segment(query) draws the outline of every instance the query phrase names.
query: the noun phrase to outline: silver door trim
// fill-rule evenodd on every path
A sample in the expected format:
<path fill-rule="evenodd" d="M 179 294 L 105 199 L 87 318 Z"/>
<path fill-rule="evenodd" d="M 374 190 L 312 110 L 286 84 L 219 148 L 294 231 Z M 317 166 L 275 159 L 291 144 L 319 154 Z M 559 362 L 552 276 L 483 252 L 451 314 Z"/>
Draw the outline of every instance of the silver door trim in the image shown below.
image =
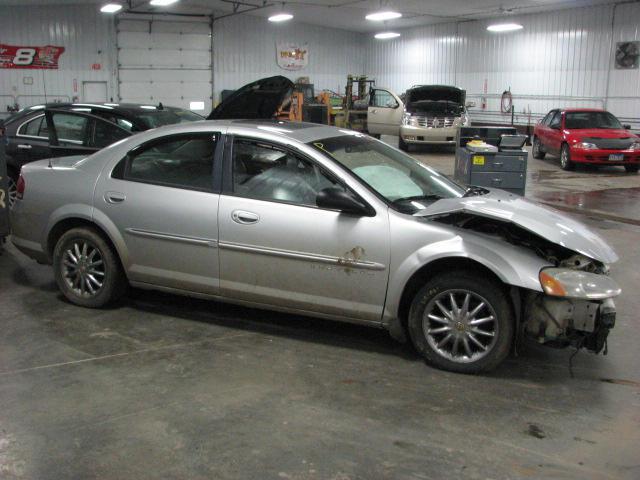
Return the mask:
<path fill-rule="evenodd" d="M 343 257 L 338 257 L 302 252 L 268 248 L 229 242 L 218 242 L 219 249 L 222 249 L 267 255 L 314 262 L 350 268 L 354 268 L 368 270 L 386 270 L 386 265 L 380 263 L 358 260 L 350 258 L 346 255 Z"/>
<path fill-rule="evenodd" d="M 133 228 L 128 228 L 124 231 L 132 235 L 148 238 L 153 238 L 162 240 L 173 241 L 190 244 L 209 247 L 213 248 L 217 248 L 218 244 L 218 240 L 204 238 L 184 236 L 159 232 Z"/>

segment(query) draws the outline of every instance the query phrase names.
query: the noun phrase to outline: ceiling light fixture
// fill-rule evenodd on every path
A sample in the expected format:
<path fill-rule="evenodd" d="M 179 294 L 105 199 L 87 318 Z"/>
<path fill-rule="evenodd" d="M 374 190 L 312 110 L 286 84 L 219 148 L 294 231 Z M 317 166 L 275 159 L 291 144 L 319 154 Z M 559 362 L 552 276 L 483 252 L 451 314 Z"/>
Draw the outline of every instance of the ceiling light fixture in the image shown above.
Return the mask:
<path fill-rule="evenodd" d="M 288 21 L 294 18 L 294 16 L 290 13 L 289 13 L 284 10 L 285 6 L 285 4 L 283 1 L 280 11 L 268 17 L 268 21 L 273 22 L 283 22 Z"/>
<path fill-rule="evenodd" d="M 487 30 L 493 32 L 505 32 L 519 30 L 524 28 L 521 24 L 511 23 L 505 23 L 503 24 L 497 24 L 491 25 L 487 27 Z"/>
<path fill-rule="evenodd" d="M 179 1 L 180 0 L 150 0 L 150 5 L 157 6 L 168 6 L 175 3 Z"/>
<path fill-rule="evenodd" d="M 103 5 L 100 9 L 101 12 L 106 13 L 115 13 L 119 11 L 123 8 L 121 4 L 112 3 L 108 3 L 108 4 Z"/>
<path fill-rule="evenodd" d="M 392 32 L 380 32 L 382 33 L 378 33 L 373 36 L 377 39 L 388 39 L 400 37 L 400 33 Z"/>
<path fill-rule="evenodd" d="M 379 11 L 381 12 L 376 12 L 365 16 L 366 20 L 375 21 L 383 21 L 395 19 L 403 17 L 401 13 L 392 11 Z"/>

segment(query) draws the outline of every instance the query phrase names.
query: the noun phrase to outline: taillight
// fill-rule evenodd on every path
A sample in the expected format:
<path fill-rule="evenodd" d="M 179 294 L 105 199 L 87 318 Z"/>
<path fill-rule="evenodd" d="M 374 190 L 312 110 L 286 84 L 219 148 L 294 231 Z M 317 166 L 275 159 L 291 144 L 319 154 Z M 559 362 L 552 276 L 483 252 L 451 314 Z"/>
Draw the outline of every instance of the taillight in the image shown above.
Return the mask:
<path fill-rule="evenodd" d="M 23 199 L 25 188 L 26 190 L 26 183 L 22 174 L 20 174 L 16 186 L 16 195 L 18 199 Z"/>

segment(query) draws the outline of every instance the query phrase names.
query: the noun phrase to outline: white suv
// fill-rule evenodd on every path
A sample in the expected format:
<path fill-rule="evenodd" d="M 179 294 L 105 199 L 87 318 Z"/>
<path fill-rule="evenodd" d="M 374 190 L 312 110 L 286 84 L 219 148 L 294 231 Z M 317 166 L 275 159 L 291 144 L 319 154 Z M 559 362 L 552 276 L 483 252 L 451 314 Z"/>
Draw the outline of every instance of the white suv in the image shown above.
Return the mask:
<path fill-rule="evenodd" d="M 375 136 L 382 134 L 399 135 L 399 148 L 406 151 L 411 144 L 455 144 L 456 130 L 461 126 L 466 126 L 470 124 L 465 104 L 466 92 L 456 87 L 437 85 L 415 86 L 408 90 L 404 96 L 404 101 L 398 96 L 386 88 L 376 88 L 371 92 L 368 110 L 368 132 Z"/>

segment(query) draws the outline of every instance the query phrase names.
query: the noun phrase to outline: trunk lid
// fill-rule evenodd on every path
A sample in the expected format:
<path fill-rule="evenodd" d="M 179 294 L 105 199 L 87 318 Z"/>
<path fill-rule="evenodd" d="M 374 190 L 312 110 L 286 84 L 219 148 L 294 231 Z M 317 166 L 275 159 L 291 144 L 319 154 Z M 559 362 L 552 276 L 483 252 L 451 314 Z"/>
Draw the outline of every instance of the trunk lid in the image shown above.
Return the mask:
<path fill-rule="evenodd" d="M 293 90 L 294 84 L 288 78 L 281 76 L 264 78 L 248 84 L 238 89 L 216 107 L 207 118 L 208 120 L 227 119 L 269 119 L 273 118 L 285 100 Z"/>

